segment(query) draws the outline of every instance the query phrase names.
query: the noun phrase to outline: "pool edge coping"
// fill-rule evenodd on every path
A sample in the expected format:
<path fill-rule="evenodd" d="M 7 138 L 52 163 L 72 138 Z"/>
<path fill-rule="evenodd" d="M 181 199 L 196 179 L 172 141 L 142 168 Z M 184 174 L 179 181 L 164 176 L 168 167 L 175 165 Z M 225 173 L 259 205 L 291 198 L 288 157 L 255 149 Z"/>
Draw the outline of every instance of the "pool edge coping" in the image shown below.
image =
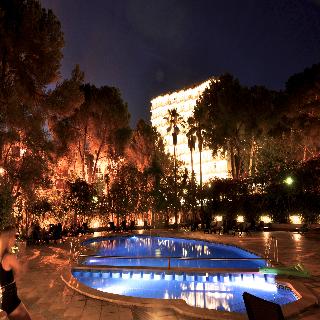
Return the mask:
<path fill-rule="evenodd" d="M 63 282 L 70 288 L 82 294 L 91 298 L 109 302 L 128 307 L 133 306 L 148 308 L 164 308 L 164 307 L 173 309 L 177 312 L 182 315 L 209 320 L 215 320 L 219 319 L 224 320 L 230 319 L 237 320 L 242 320 L 247 319 L 245 315 L 234 312 L 218 311 L 216 310 L 199 308 L 190 306 L 183 299 L 168 299 L 146 298 L 140 298 L 115 294 L 103 292 L 96 289 L 94 289 L 83 284 L 74 277 L 71 272 L 72 266 L 63 269 L 60 276 Z"/>
<path fill-rule="evenodd" d="M 228 319 L 240 320 L 247 319 L 245 315 L 239 313 L 233 312 L 220 311 L 209 309 L 204 309 L 190 306 L 183 299 L 167 299 L 145 298 L 140 298 L 121 295 L 103 292 L 89 287 L 83 284 L 72 275 L 72 265 L 63 269 L 61 276 L 62 281 L 70 288 L 82 294 L 91 298 L 105 301 L 128 307 L 131 306 L 135 306 L 147 308 L 163 308 L 165 303 L 165 307 L 173 309 L 180 314 L 192 317 L 200 317 L 207 320 Z M 284 316 L 289 318 L 299 314 L 311 307 L 318 304 L 319 302 L 315 295 L 306 287 L 302 281 L 298 279 L 289 278 L 283 277 L 275 277 L 278 283 L 291 289 L 299 298 L 297 301 L 287 304 L 281 306 Z"/>
<path fill-rule="evenodd" d="M 277 276 L 276 281 L 290 288 L 299 298 L 298 300 L 292 303 L 286 304 L 281 306 L 285 318 L 289 318 L 297 315 L 301 313 L 311 307 L 319 304 L 318 298 L 313 294 L 311 290 L 307 287 L 305 285 L 301 279 L 292 278 L 281 276 Z"/>

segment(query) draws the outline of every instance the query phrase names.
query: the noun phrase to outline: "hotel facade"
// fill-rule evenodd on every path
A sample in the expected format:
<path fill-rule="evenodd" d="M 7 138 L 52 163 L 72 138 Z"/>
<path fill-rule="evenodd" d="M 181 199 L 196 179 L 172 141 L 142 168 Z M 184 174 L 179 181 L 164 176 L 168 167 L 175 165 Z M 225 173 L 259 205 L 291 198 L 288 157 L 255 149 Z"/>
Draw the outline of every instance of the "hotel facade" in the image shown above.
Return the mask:
<path fill-rule="evenodd" d="M 187 125 L 188 118 L 192 116 L 197 100 L 214 79 L 209 79 L 201 84 L 175 92 L 162 95 L 151 100 L 151 123 L 157 130 L 164 140 L 167 152 L 173 155 L 174 146 L 173 145 L 172 132 L 167 132 L 168 122 L 165 118 L 169 116 L 169 110 L 176 109 L 178 114 L 182 117 L 186 125 L 185 129 L 180 126 L 180 132 L 177 138 L 176 153 L 177 159 L 183 162 L 189 173 L 191 173 L 191 153 L 188 144 L 188 140 L 186 134 L 188 130 Z M 230 176 L 229 172 L 227 159 L 223 159 L 218 157 L 213 158 L 210 150 L 203 148 L 202 153 L 202 177 L 203 183 L 215 178 L 227 178 Z M 197 142 L 193 154 L 193 165 L 196 179 L 199 183 L 200 179 L 200 155 Z"/>

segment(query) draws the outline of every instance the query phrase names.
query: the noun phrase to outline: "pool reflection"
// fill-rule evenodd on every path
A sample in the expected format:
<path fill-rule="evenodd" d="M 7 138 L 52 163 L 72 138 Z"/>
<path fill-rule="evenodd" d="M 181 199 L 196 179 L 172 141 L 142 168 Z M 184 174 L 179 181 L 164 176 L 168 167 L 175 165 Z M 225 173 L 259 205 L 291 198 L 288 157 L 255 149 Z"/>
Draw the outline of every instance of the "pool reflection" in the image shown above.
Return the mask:
<path fill-rule="evenodd" d="M 87 265 L 140 266 L 149 266 L 166 267 L 168 264 L 168 257 L 171 257 L 171 267 L 185 267 L 222 268 L 257 268 L 266 266 L 265 260 L 259 260 L 259 257 L 249 252 L 233 246 L 196 240 L 187 239 L 171 238 L 152 237 L 136 235 L 137 236 L 122 236 L 88 241 L 85 245 L 89 247 L 99 256 L 108 256 L 102 259 L 92 258 L 85 259 L 83 263 Z M 235 261 L 230 260 L 212 261 L 208 260 L 216 258 L 223 259 L 247 259 L 249 260 Z M 129 257 L 155 257 L 152 259 L 129 259 Z M 118 259 L 109 257 L 109 256 L 128 257 L 128 259 Z M 193 259 L 202 258 L 199 260 L 187 260 L 184 258 L 189 258 Z"/>
<path fill-rule="evenodd" d="M 196 307 L 235 312 L 244 312 L 245 308 L 242 299 L 242 292 L 247 291 L 268 300 L 283 304 L 295 301 L 296 298 L 292 291 L 283 288 L 279 288 L 273 275 L 247 274 L 180 274 L 157 272 L 124 271 L 120 272 L 110 271 L 104 271 L 87 273 L 77 271 L 73 273 L 79 281 L 95 289 L 105 292 L 122 295 L 145 298 L 176 299 L 182 299 L 189 305 Z"/>

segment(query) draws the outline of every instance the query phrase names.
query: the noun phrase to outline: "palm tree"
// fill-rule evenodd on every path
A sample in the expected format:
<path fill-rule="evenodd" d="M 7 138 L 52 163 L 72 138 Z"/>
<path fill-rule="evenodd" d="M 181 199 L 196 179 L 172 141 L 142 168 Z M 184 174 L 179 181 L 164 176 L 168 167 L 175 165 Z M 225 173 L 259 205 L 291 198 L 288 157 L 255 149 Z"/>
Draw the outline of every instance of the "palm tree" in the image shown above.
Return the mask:
<path fill-rule="evenodd" d="M 169 127 L 167 128 L 167 132 L 172 132 L 173 143 L 174 149 L 174 176 L 175 194 L 177 200 L 177 166 L 176 151 L 177 139 L 179 132 L 180 134 L 180 130 L 179 126 L 185 127 L 184 126 L 184 121 L 182 117 L 178 113 L 176 108 L 172 109 L 168 109 L 168 116 L 163 118 L 167 121 Z M 175 206 L 175 225 L 177 225 L 178 211 L 177 203 Z"/>
<path fill-rule="evenodd" d="M 200 179 L 199 183 L 200 191 L 199 195 L 200 201 L 200 206 L 201 214 L 203 214 L 203 206 L 202 185 L 202 161 L 203 139 L 203 128 L 202 123 L 204 115 L 203 108 L 199 109 L 194 110 L 193 117 L 189 117 L 188 119 L 189 129 L 188 134 L 194 136 L 194 134 L 198 142 L 199 157 L 200 173 Z"/>
<path fill-rule="evenodd" d="M 192 215 L 195 222 L 195 208 L 194 204 L 195 196 L 195 177 L 193 159 L 193 151 L 195 150 L 195 146 L 196 138 L 195 133 L 193 129 L 192 124 L 193 118 L 191 117 L 189 118 L 188 119 L 189 130 L 186 134 L 188 141 L 188 146 L 190 150 L 191 162 L 191 183 L 192 203 Z"/>

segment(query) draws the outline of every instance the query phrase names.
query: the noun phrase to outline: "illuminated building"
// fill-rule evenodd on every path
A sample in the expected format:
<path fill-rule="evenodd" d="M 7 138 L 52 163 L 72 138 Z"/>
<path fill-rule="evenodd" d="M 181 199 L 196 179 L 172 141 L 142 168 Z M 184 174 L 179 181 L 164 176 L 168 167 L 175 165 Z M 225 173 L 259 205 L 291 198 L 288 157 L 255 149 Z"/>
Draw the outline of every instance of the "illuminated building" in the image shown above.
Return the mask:
<path fill-rule="evenodd" d="M 166 151 L 173 155 L 173 149 L 172 132 L 167 132 L 168 124 L 165 117 L 168 117 L 168 110 L 176 109 L 178 114 L 181 116 L 186 124 L 188 118 L 192 116 L 195 105 L 197 100 L 205 89 L 209 86 L 211 79 L 195 86 L 175 92 L 159 96 L 151 100 L 151 120 L 152 124 L 157 130 L 163 138 L 166 146 Z M 202 175 L 203 183 L 214 177 L 221 178 L 229 178 L 228 161 L 219 157 L 213 158 L 210 150 L 204 148 L 202 152 Z M 183 129 L 180 125 L 180 132 L 178 136 L 176 150 L 177 159 L 184 162 L 189 173 L 191 173 L 191 155 L 186 135 L 187 128 Z M 200 179 L 200 157 L 197 144 L 197 142 L 193 154 L 194 171 L 198 182 Z"/>

